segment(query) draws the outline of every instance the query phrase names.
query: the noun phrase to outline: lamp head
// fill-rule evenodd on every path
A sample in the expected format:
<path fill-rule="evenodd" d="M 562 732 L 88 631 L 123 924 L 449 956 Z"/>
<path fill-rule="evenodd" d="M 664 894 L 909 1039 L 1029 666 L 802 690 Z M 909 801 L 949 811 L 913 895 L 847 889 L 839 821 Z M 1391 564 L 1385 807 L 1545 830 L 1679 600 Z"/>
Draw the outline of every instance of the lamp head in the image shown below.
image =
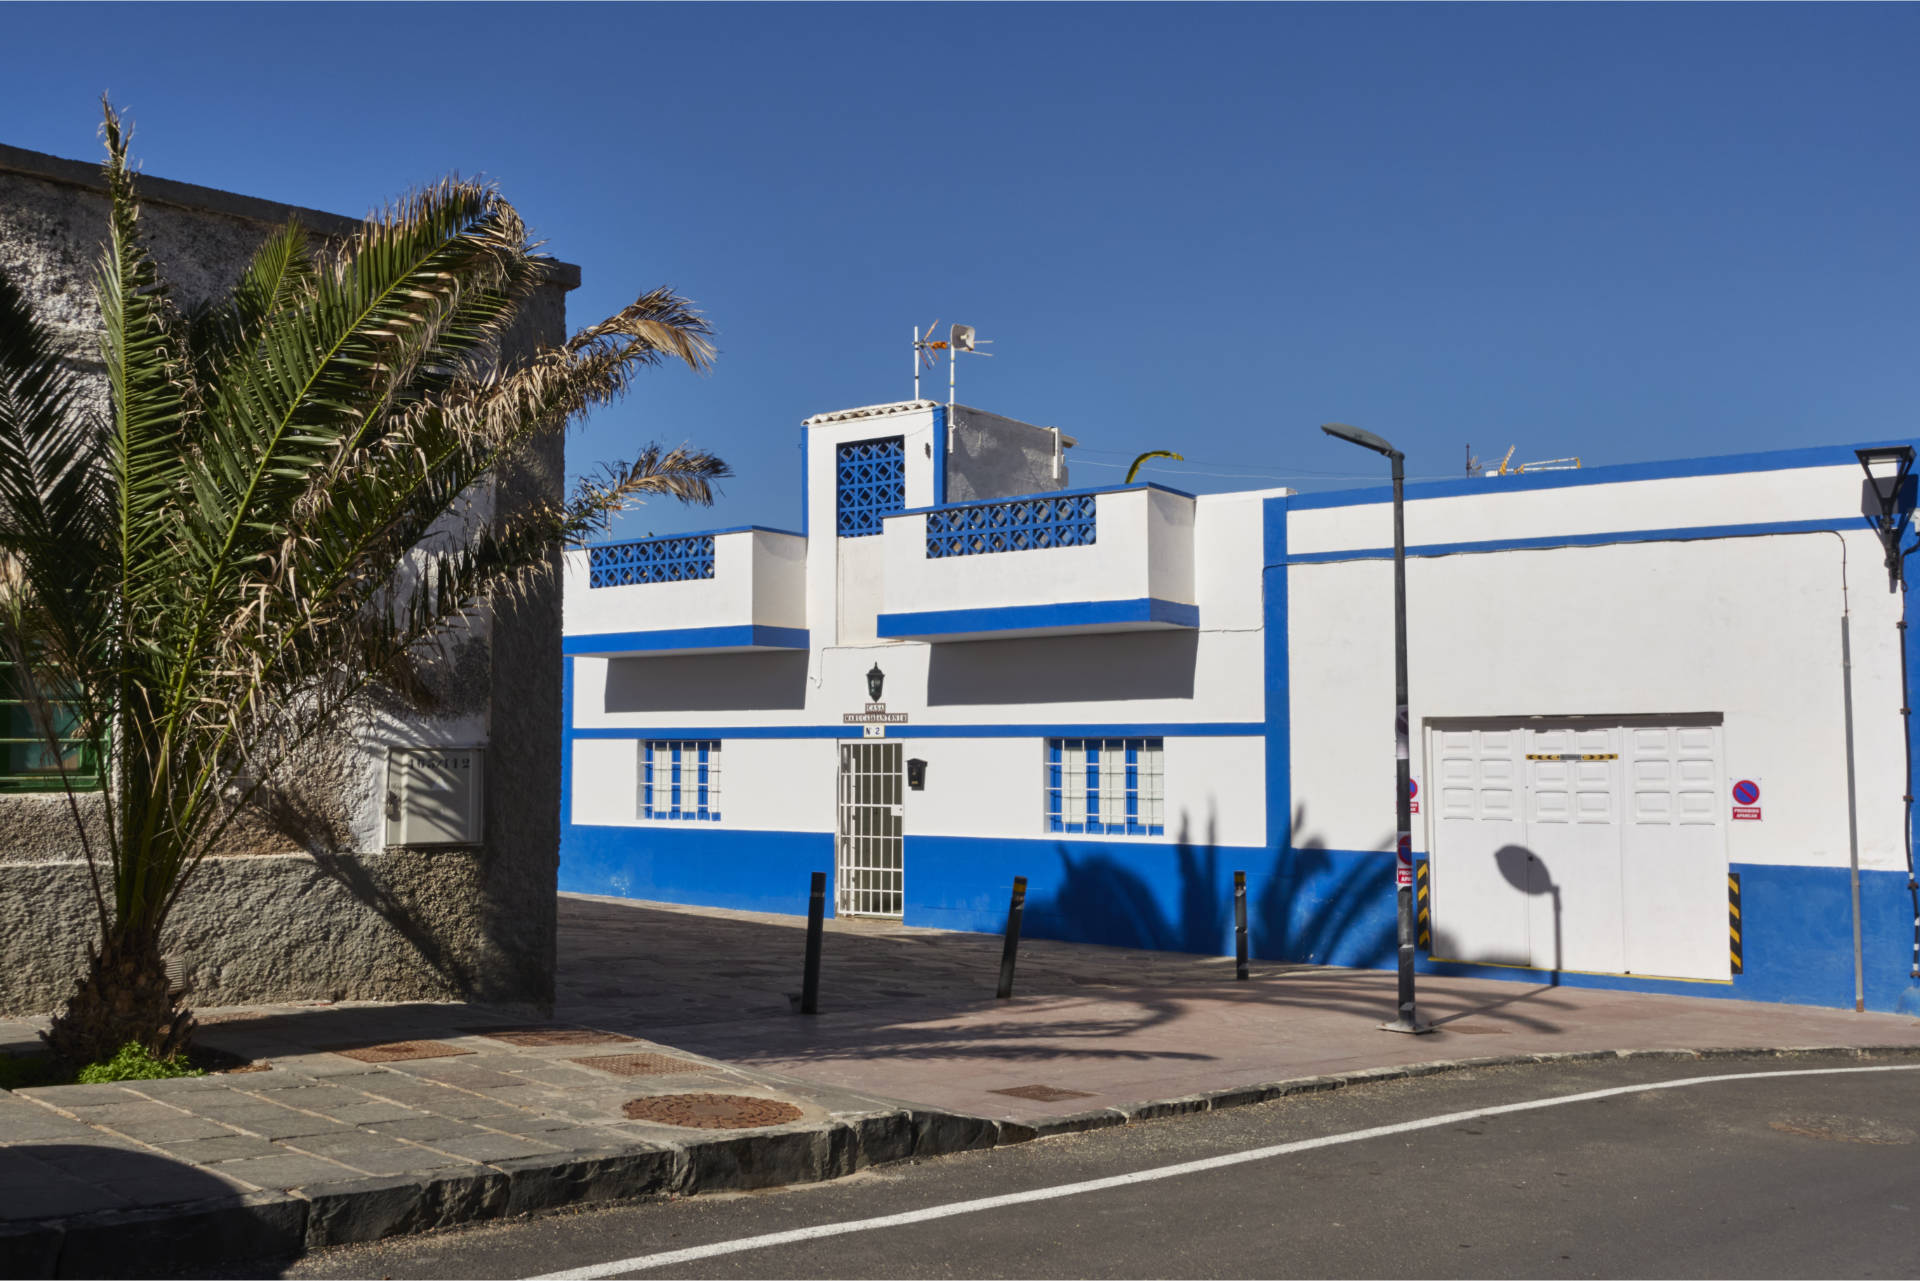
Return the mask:
<path fill-rule="evenodd" d="M 1326 434 L 1392 458 L 1404 458 L 1403 454 L 1378 435 L 1357 427 L 1341 423 L 1327 423 L 1322 425 L 1322 429 Z"/>
<path fill-rule="evenodd" d="M 870 696 L 870 701 L 879 702 L 881 698 L 885 676 L 877 661 L 866 674 L 867 685 Z"/>

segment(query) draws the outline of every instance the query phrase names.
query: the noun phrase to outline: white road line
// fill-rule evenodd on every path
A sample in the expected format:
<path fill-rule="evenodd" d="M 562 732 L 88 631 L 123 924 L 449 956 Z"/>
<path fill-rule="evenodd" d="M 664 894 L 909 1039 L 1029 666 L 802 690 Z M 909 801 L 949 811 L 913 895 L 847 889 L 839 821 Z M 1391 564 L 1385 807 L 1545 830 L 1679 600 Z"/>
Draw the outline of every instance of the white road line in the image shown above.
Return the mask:
<path fill-rule="evenodd" d="M 1285 1155 L 1444 1126 L 1495 1116 L 1646 1092 L 1725 1082 L 1843 1074 L 1920 1070 L 1920 1064 L 1898 1064 L 1713 1075 L 1608 1088 L 1577 1094 L 1494 1106 L 1280 1144 L 1097 1179 L 945 1204 L 865 1219 L 825 1224 L 639 1256 L 546 1274 L 530 1281 L 589 1281 L 735 1253 L 883 1229 L 1184 1176 Z"/>

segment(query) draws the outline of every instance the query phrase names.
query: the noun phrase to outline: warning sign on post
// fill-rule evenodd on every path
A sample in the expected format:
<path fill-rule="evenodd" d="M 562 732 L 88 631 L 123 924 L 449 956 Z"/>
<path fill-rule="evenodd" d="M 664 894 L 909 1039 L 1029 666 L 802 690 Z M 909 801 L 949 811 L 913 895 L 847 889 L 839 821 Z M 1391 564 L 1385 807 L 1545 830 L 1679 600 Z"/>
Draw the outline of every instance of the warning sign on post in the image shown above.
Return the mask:
<path fill-rule="evenodd" d="M 1735 783 L 1732 788 L 1732 818 L 1736 820 L 1762 821 L 1762 809 L 1759 803 L 1761 794 L 1759 785 L 1755 781 L 1744 779 Z"/>
<path fill-rule="evenodd" d="M 1398 840 L 1396 870 L 1396 886 L 1411 886 L 1413 882 L 1411 840 L 1410 834 L 1401 833 Z"/>
<path fill-rule="evenodd" d="M 1419 786 L 1417 779 L 1409 778 L 1408 787 L 1411 815 L 1420 813 Z"/>

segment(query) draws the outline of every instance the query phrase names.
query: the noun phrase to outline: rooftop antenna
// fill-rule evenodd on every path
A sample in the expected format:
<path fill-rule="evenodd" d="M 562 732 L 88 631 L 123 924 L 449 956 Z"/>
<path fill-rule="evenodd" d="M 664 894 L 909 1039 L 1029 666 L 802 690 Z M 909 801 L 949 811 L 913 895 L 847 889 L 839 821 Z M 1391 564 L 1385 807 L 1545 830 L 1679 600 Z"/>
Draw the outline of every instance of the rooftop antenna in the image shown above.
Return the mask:
<path fill-rule="evenodd" d="M 932 337 L 939 323 L 937 319 L 926 327 L 924 341 L 921 328 L 916 327 L 914 331 L 914 344 L 913 400 L 920 400 L 920 379 L 922 368 L 932 369 L 937 361 L 934 351 L 944 348 L 946 344 L 934 341 Z"/>
<path fill-rule="evenodd" d="M 947 451 L 950 455 L 954 451 L 955 433 L 954 409 L 957 354 L 961 351 L 989 357 L 994 354 L 979 350 L 980 346 L 990 344 L 992 340 L 978 339 L 974 327 L 955 323 L 951 328 L 947 346 L 949 353 L 949 394 L 947 420 L 948 433 L 947 442 Z"/>

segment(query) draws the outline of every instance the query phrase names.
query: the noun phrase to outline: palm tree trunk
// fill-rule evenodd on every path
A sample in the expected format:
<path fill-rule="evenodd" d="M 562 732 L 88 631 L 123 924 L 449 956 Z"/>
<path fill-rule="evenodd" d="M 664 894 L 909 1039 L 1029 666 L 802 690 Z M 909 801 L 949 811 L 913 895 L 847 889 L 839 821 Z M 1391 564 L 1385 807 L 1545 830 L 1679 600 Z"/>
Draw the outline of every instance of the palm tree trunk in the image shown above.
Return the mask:
<path fill-rule="evenodd" d="M 110 1058 L 126 1043 L 137 1042 L 159 1058 L 185 1052 L 194 1024 L 191 1012 L 176 1007 L 154 929 L 116 925 L 106 933 L 98 950 L 90 947 L 87 971 L 44 1038 L 55 1057 L 75 1067 Z"/>

